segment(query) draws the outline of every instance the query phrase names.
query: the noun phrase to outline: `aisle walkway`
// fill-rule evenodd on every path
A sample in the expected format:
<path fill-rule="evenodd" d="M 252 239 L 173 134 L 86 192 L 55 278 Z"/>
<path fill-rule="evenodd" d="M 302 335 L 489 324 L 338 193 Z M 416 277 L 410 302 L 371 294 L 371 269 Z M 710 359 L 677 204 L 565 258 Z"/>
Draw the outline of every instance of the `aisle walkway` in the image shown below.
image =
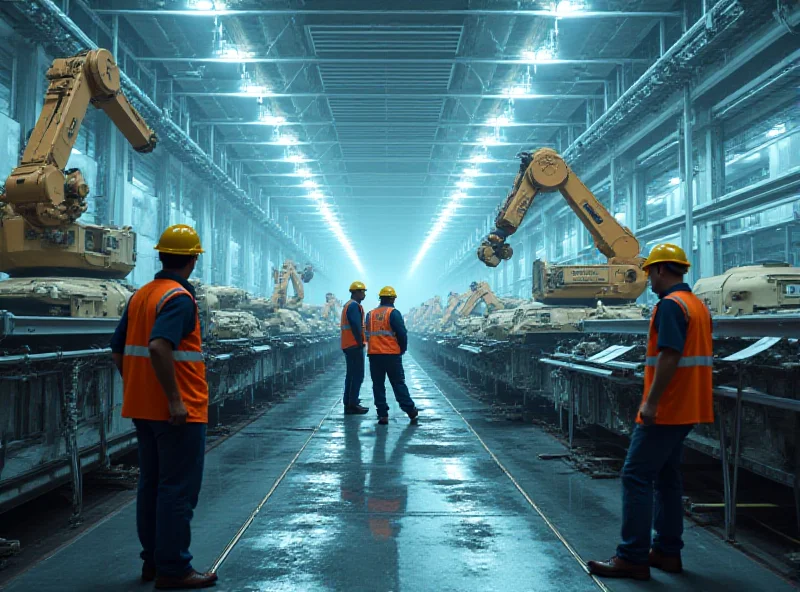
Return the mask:
<path fill-rule="evenodd" d="M 339 403 L 343 366 L 338 365 L 209 453 L 204 487 L 194 524 L 195 567 L 207 570 L 229 548 L 219 569 L 219 591 L 503 591 L 588 591 L 600 589 L 500 468 L 447 399 L 459 409 L 525 489 L 540 505 L 581 554 L 591 552 L 616 534 L 618 518 L 611 509 L 616 482 L 600 483 L 597 501 L 590 500 L 595 483 L 558 462 L 533 465 L 537 448 L 559 446 L 549 437 L 527 426 L 505 424 L 501 433 L 485 420 L 487 407 L 464 396 L 455 383 L 425 363 L 425 369 L 408 356 L 406 365 L 413 396 L 424 410 L 419 426 L 412 426 L 393 404 L 390 426 L 376 426 L 373 409 L 367 416 L 343 416 Z M 138 543 L 135 537 L 133 506 L 127 507 L 9 585 L 8 590 L 66 591 L 149 590 L 138 582 Z M 747 589 L 791 590 L 790 586 L 707 534 L 693 532 L 693 552 L 699 560 L 687 559 L 691 572 L 681 579 L 657 573 L 651 583 L 606 582 L 611 591 L 642 589 L 718 590 Z M 564 513 L 563 508 L 573 508 L 575 491 L 586 497 L 588 513 Z M 261 502 L 263 506 L 231 549 L 230 542 Z M 371 399 L 368 379 L 362 392 L 365 403 Z M 613 541 L 602 550 L 613 551 Z"/>

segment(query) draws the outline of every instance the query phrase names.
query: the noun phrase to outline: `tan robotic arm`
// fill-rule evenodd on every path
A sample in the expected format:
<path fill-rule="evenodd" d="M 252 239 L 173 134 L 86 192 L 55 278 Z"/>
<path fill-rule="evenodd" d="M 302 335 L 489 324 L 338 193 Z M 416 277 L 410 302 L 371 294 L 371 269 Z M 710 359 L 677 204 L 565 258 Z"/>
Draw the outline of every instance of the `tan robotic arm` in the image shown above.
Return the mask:
<path fill-rule="evenodd" d="M 471 315 L 477 305 L 482 301 L 486 304 L 488 313 L 494 310 L 501 310 L 505 308 L 503 304 L 492 291 L 487 282 L 473 282 L 470 287 L 472 293 L 465 303 L 458 311 L 459 316 L 463 317 L 467 317 Z"/>
<path fill-rule="evenodd" d="M 21 163 L 7 179 L 2 200 L 8 203 L 32 225 L 40 227 L 65 225 L 74 222 L 86 209 L 84 200 L 89 190 L 78 170 L 64 171 L 89 104 L 104 111 L 136 150 L 143 153 L 152 152 L 157 142 L 156 136 L 120 90 L 120 73 L 111 53 L 103 49 L 95 49 L 69 58 L 55 59 L 47 73 L 49 84 L 42 111 L 25 149 Z"/>
<path fill-rule="evenodd" d="M 567 303 L 590 302 L 594 299 L 603 298 L 613 301 L 633 301 L 645 290 L 646 278 L 641 268 L 643 260 L 639 255 L 640 244 L 630 230 L 619 223 L 570 169 L 561 156 L 553 150 L 545 148 L 532 153 L 522 153 L 520 170 L 495 222 L 496 228 L 487 237 L 478 249 L 478 258 L 490 267 L 496 267 L 500 262 L 511 258 L 514 252 L 506 242 L 507 237 L 517 231 L 536 196 L 541 192 L 559 191 L 566 202 L 592 236 L 597 249 L 608 258 L 608 265 L 560 266 L 549 268 L 540 265 L 539 269 L 544 277 L 539 278 L 540 290 L 533 295 L 544 303 Z"/>
<path fill-rule="evenodd" d="M 342 303 L 337 299 L 333 293 L 326 293 L 326 302 L 322 309 L 321 316 L 324 319 L 333 321 L 337 321 L 337 311 L 342 308 Z"/>
<path fill-rule="evenodd" d="M 300 306 L 304 298 L 304 290 L 303 283 L 309 283 L 313 277 L 313 268 L 309 265 L 306 266 L 302 275 L 298 274 L 294 262 L 290 260 L 286 260 L 283 264 L 281 271 L 273 270 L 273 278 L 275 285 L 271 300 L 276 308 L 296 308 Z M 288 290 L 289 282 L 291 282 L 294 290 L 294 296 L 288 299 Z"/>

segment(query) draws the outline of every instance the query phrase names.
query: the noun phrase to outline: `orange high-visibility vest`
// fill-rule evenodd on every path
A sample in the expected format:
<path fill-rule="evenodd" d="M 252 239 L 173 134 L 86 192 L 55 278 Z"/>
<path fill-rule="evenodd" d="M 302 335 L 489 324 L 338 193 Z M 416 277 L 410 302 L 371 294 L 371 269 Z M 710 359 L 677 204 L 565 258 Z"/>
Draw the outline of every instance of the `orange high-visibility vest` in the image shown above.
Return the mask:
<path fill-rule="evenodd" d="M 168 301 L 178 296 L 191 294 L 176 281 L 167 279 L 156 279 L 138 290 L 131 298 L 127 310 L 128 321 L 123 361 L 123 381 L 124 385 L 122 415 L 128 418 L 165 421 L 170 418 L 168 400 L 152 368 L 148 346 L 157 315 Z M 190 335 L 181 340 L 174 352 L 176 382 L 183 402 L 188 412 L 187 423 L 207 423 L 209 397 L 205 365 L 202 350 L 199 318 L 196 314 L 195 328 Z"/>
<path fill-rule="evenodd" d="M 393 307 L 378 307 L 370 312 L 369 317 L 369 326 L 367 327 L 368 349 L 368 355 L 379 354 L 400 354 L 401 350 L 396 336 L 390 325 L 390 317 Z"/>
<path fill-rule="evenodd" d="M 714 422 L 712 382 L 713 352 L 711 317 L 706 305 L 692 293 L 680 291 L 672 293 L 664 298 L 674 301 L 681 307 L 687 322 L 687 332 L 683 353 L 676 372 L 659 402 L 655 423 L 666 425 L 681 425 Z M 657 329 L 654 325 L 657 305 L 652 313 L 649 331 L 645 372 L 644 401 L 653 383 L 657 359 L 659 354 Z M 638 415 L 637 422 L 642 423 Z"/>
<path fill-rule="evenodd" d="M 347 318 L 347 311 L 351 303 L 355 302 L 358 306 L 361 315 L 362 335 L 362 345 L 366 340 L 364 322 L 364 309 L 359 303 L 351 299 L 344 306 L 342 311 L 340 327 L 341 331 L 341 350 L 359 346 L 352 332 L 350 324 Z"/>

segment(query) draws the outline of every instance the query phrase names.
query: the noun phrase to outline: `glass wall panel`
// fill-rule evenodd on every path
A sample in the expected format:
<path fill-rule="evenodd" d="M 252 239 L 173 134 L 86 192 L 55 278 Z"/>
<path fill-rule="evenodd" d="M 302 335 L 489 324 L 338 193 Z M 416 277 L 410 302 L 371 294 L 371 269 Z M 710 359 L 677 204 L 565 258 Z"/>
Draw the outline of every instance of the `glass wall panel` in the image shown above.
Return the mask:
<path fill-rule="evenodd" d="M 800 102 L 796 101 L 789 106 L 785 106 L 750 123 L 740 131 L 732 133 L 724 142 L 725 167 L 725 193 L 736 191 L 766 180 L 778 178 L 790 170 L 800 166 Z"/>

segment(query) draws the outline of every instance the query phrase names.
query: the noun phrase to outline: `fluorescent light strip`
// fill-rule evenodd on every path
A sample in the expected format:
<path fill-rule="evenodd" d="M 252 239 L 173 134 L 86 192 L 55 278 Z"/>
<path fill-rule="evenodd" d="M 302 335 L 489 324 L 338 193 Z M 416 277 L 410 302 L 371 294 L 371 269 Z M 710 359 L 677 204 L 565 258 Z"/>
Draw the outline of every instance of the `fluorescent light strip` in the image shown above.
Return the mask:
<path fill-rule="evenodd" d="M 452 195 L 450 201 L 439 215 L 436 222 L 429 232 L 421 248 L 413 262 L 408 275 L 412 276 L 430 248 L 444 229 L 447 224 L 459 207 L 459 201 L 465 196 L 463 193 L 459 192 Z"/>
<path fill-rule="evenodd" d="M 364 269 L 358 257 L 356 252 L 341 226 L 336 217 L 326 202 L 322 199 L 315 198 L 319 207 L 320 211 L 334 234 L 352 261 L 356 268 L 362 276 L 365 274 Z"/>

